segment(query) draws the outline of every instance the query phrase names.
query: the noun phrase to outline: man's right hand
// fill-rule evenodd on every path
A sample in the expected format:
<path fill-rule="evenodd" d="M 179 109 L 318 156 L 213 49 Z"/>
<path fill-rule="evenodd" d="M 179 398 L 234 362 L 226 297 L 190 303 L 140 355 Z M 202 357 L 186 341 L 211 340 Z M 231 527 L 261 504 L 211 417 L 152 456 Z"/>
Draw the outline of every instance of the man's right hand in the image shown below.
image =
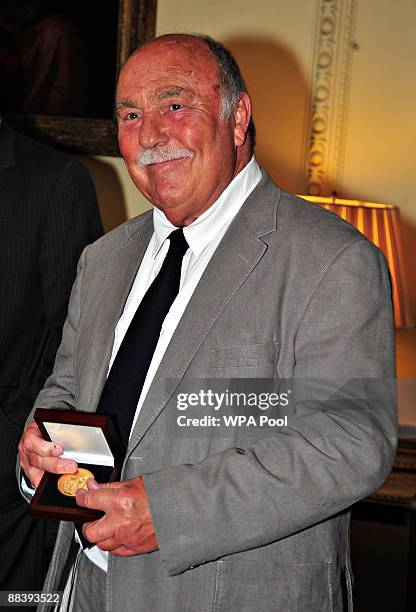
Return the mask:
<path fill-rule="evenodd" d="M 76 461 L 61 459 L 60 457 L 64 450 L 62 446 L 46 441 L 43 437 L 35 421 L 32 421 L 26 428 L 19 444 L 19 456 L 20 464 L 25 473 L 34 487 L 38 486 L 45 471 L 57 474 L 72 473 L 76 471 L 78 467 Z"/>

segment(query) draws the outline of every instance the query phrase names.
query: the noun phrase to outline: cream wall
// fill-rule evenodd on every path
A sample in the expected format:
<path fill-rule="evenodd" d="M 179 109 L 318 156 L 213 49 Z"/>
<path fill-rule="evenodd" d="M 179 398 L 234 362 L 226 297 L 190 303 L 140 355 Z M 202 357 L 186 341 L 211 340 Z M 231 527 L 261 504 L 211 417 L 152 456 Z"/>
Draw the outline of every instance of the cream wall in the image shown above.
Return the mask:
<path fill-rule="evenodd" d="M 389 202 L 400 206 L 408 283 L 414 321 L 416 319 L 416 164 L 416 80 L 415 76 L 416 56 L 416 39 L 414 31 L 416 20 L 416 1 L 409 0 L 358 0 L 356 38 L 359 48 L 355 56 L 353 66 L 344 175 L 346 194 L 375 201 Z"/>
<path fill-rule="evenodd" d="M 328 82 L 333 105 L 337 94 L 339 104 L 333 113 L 331 129 L 337 155 L 327 154 L 325 191 L 336 188 L 341 195 L 397 204 L 400 208 L 411 307 L 416 321 L 416 209 L 414 148 L 416 141 L 416 80 L 414 76 L 416 61 L 416 37 L 413 32 L 416 21 L 416 2 L 412 0 L 316 0 L 212 0 L 203 3 L 192 0 L 158 0 L 157 34 L 173 31 L 205 32 L 221 40 L 232 50 L 242 68 L 252 97 L 258 136 L 257 157 L 281 186 L 293 192 L 306 192 L 307 160 L 309 131 L 312 120 L 311 100 L 317 75 L 315 62 L 319 43 L 319 23 L 324 10 L 332 17 L 334 30 L 328 38 L 339 66 L 320 77 Z M 96 183 L 105 224 L 108 229 L 146 209 L 148 205 L 132 185 L 121 159 L 115 158 L 83 158 L 90 169 Z M 416 336 L 410 331 L 398 349 L 399 357 L 405 354 L 405 362 L 399 359 L 399 373 L 405 376 L 416 376 Z M 335 81 L 345 79 L 344 89 Z M 342 64 L 342 53 L 348 59 Z"/>

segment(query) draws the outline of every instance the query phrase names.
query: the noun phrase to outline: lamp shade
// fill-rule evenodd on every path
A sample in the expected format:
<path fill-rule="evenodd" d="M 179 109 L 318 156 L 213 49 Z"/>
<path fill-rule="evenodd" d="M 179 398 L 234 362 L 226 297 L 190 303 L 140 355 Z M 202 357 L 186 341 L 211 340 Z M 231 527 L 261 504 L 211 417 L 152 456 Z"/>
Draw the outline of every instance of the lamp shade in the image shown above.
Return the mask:
<path fill-rule="evenodd" d="M 395 322 L 396 327 L 409 327 L 413 325 L 408 307 L 402 246 L 401 242 L 399 222 L 399 211 L 397 207 L 390 204 L 385 204 L 343 199 L 338 198 L 309 196 L 302 195 L 301 197 L 337 214 L 351 224 L 382 250 L 387 260 L 392 282 L 392 286 Z"/>

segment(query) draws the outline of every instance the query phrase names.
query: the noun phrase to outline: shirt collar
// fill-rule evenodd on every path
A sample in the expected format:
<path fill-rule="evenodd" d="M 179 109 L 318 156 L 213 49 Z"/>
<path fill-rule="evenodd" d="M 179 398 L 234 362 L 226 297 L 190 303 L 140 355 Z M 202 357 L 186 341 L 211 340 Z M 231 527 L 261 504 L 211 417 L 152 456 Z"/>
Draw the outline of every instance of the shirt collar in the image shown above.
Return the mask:
<path fill-rule="evenodd" d="M 248 196 L 262 178 L 261 170 L 253 155 L 250 161 L 241 172 L 236 175 L 212 206 L 208 209 L 191 224 L 184 228 L 184 235 L 194 255 L 198 255 L 212 241 L 225 225 L 230 223 Z M 164 213 L 155 207 L 153 211 L 154 235 L 154 243 L 152 251 L 153 258 L 155 258 L 161 247 L 172 231 L 177 229 L 166 217 Z"/>

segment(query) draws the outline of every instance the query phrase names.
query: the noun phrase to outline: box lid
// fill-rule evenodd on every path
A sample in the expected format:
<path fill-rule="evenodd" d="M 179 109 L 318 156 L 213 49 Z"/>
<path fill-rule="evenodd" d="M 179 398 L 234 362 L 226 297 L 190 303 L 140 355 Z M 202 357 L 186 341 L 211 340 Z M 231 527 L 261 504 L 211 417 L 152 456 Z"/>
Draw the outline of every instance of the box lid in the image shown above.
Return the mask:
<path fill-rule="evenodd" d="M 90 412 L 39 408 L 35 412 L 34 418 L 42 433 L 44 438 L 62 446 L 65 450 L 61 457 L 65 459 L 73 459 L 79 463 L 94 464 L 113 466 L 123 461 L 124 451 L 112 415 L 98 414 Z"/>

